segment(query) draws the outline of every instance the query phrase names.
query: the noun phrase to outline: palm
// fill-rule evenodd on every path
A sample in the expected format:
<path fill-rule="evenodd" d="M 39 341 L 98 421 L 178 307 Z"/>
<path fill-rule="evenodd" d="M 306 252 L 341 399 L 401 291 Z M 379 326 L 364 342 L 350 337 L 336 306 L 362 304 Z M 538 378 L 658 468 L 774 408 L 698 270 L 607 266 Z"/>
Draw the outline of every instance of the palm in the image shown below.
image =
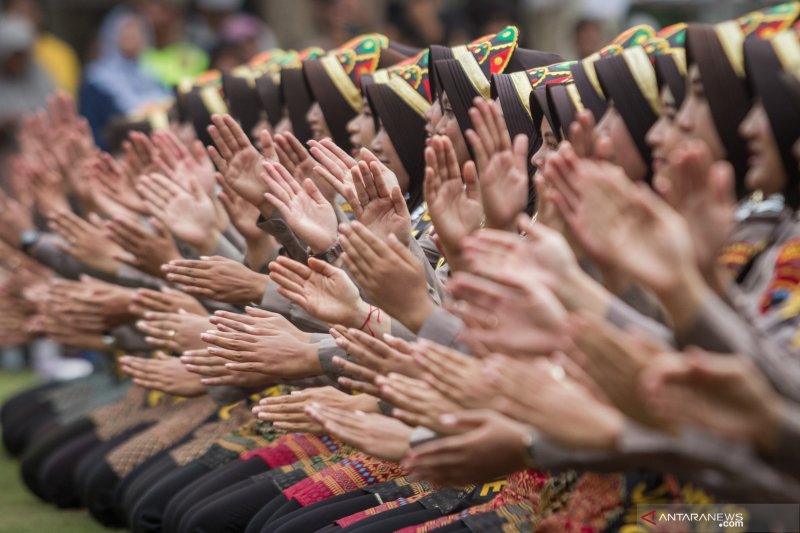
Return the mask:
<path fill-rule="evenodd" d="M 256 207 L 264 204 L 264 193 L 268 191 L 266 186 L 261 178 L 263 172 L 261 166 L 262 158 L 260 154 L 253 146 L 238 151 L 233 157 L 228 166 L 224 174 L 226 180 L 233 190 L 237 192 L 241 197 Z"/>
<path fill-rule="evenodd" d="M 438 213 L 439 224 L 436 225 L 436 230 L 442 239 L 448 242 L 458 242 L 463 238 L 479 227 L 483 209 L 480 200 L 469 197 L 460 181 L 450 180 L 443 184 L 433 204 L 429 206 L 429 211 Z"/>
<path fill-rule="evenodd" d="M 212 201 L 204 193 L 195 198 L 187 193 L 182 193 L 172 199 L 164 213 L 163 222 L 177 238 L 189 244 L 202 243 L 208 235 L 209 231 L 208 225 L 213 223 L 215 216 L 215 211 Z"/>
<path fill-rule="evenodd" d="M 341 323 L 346 319 L 358 302 L 360 298 L 357 287 L 349 280 L 343 271 L 339 270 L 334 274 L 329 276 L 317 273 L 312 274 L 308 281 L 307 289 L 309 312 L 324 319 L 330 323 Z"/>
<path fill-rule="evenodd" d="M 297 236 L 313 249 L 323 251 L 331 245 L 331 234 L 335 232 L 337 224 L 336 214 L 330 204 L 316 202 L 307 194 L 299 194 L 290 201 L 291 217 L 289 221 Z"/>
<path fill-rule="evenodd" d="M 366 206 L 359 220 L 363 224 L 369 228 L 377 235 L 383 239 L 387 238 L 389 234 L 393 234 L 403 242 L 407 240 L 411 230 L 410 218 L 396 213 L 393 202 L 390 198 L 378 198 L 370 201 Z"/>
<path fill-rule="evenodd" d="M 481 192 L 483 201 L 483 208 L 489 227 L 504 228 L 512 224 L 516 216 L 524 210 L 528 194 L 528 182 L 527 169 L 512 159 L 511 151 L 497 153 L 493 155 L 481 176 L 482 184 Z"/>

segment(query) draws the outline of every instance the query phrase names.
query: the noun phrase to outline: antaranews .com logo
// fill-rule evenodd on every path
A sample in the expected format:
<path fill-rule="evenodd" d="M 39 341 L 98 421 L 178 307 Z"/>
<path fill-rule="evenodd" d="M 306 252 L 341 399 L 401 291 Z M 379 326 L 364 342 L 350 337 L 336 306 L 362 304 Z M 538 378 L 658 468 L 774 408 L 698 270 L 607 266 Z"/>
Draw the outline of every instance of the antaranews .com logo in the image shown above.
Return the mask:
<path fill-rule="evenodd" d="M 637 505 L 638 524 L 644 531 L 663 532 L 708 533 L 777 533 L 781 532 L 790 533 L 800 532 L 800 504 L 722 504 L 704 505 L 671 504 L 667 505 Z"/>

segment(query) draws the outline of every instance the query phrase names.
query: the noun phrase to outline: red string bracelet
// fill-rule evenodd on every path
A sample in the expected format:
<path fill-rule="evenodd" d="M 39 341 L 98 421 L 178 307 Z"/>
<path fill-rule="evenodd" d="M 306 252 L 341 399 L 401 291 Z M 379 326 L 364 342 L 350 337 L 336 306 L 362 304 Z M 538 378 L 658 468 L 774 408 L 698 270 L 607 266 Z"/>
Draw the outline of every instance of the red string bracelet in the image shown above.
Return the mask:
<path fill-rule="evenodd" d="M 367 328 L 367 332 L 372 336 L 375 337 L 376 335 L 370 324 L 373 314 L 377 312 L 376 321 L 379 325 L 381 322 L 381 309 L 373 306 L 369 304 L 370 309 L 368 314 L 363 324 L 359 329 L 364 330 L 365 326 Z"/>

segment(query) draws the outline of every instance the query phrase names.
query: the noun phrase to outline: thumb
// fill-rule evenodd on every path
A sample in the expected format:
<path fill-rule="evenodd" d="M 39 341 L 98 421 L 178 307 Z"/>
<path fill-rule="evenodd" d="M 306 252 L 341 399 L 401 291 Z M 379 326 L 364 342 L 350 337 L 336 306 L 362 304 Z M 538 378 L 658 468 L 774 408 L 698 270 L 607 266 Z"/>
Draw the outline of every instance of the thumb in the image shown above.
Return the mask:
<path fill-rule="evenodd" d="M 310 257 L 307 264 L 310 269 L 326 277 L 331 277 L 336 275 L 338 269 L 326 262 L 313 257 Z"/>
<path fill-rule="evenodd" d="M 162 351 L 156 351 L 155 354 L 155 359 L 162 360 L 167 360 L 171 358 L 171 356 L 169 356 L 165 353 Z"/>

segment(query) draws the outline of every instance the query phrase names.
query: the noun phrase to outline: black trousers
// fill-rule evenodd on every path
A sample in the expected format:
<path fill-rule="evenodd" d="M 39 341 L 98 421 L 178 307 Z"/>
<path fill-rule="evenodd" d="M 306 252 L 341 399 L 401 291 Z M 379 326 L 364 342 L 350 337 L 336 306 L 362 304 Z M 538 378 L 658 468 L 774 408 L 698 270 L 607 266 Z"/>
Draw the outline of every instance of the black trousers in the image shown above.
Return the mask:
<path fill-rule="evenodd" d="M 375 494 L 367 493 L 361 490 L 357 490 L 333 497 L 293 511 L 283 515 L 279 512 L 288 507 L 284 506 L 261 530 L 261 533 L 285 533 L 311 531 L 315 531 L 326 526 L 339 519 L 380 504 L 380 500 Z M 294 504 L 299 508 L 298 502 L 288 502 Z"/>
<path fill-rule="evenodd" d="M 239 533 L 245 529 L 252 518 L 265 504 L 275 498 L 281 498 L 286 501 L 281 492 L 271 479 L 256 479 L 248 478 L 216 494 L 196 502 L 184 515 L 177 530 L 166 530 L 172 533 Z"/>
<path fill-rule="evenodd" d="M 74 482 L 74 471 L 77 464 L 83 456 L 102 443 L 93 431 L 88 431 L 69 441 L 62 447 L 47 457 L 38 470 L 37 475 L 37 483 L 43 499 L 61 508 L 76 507 L 81 505 Z"/>
<path fill-rule="evenodd" d="M 173 497 L 167 505 L 163 516 L 164 532 L 178 532 L 180 522 L 190 509 L 200 501 L 217 494 L 243 480 L 247 480 L 252 476 L 268 471 L 269 467 L 264 461 L 257 457 L 253 457 L 245 461 L 237 460 L 226 464 L 214 470 L 185 487 Z"/>
<path fill-rule="evenodd" d="M 406 527 L 426 522 L 433 519 L 440 518 L 442 515 L 440 511 L 433 509 L 427 509 L 419 503 L 415 502 L 372 516 L 363 519 L 345 528 L 337 530 L 343 533 L 377 533 L 385 531 L 392 531 Z"/>
<path fill-rule="evenodd" d="M 127 522 L 128 514 L 126 507 L 126 502 L 132 507 L 137 496 L 145 491 L 149 483 L 174 470 L 177 466 L 169 456 L 169 448 L 152 456 L 136 467 L 117 484 L 113 498 L 113 504 L 119 525 L 125 527 L 129 526 Z"/>
<path fill-rule="evenodd" d="M 94 425 L 88 418 L 82 418 L 47 433 L 45 437 L 39 439 L 31 444 L 22 456 L 21 465 L 21 473 L 23 480 L 28 488 L 39 497 L 47 501 L 51 501 L 43 491 L 40 476 L 40 469 L 48 459 L 76 439 L 89 435 L 93 435 Z"/>
<path fill-rule="evenodd" d="M 4 446 L 10 455 L 19 456 L 25 451 L 31 439 L 32 435 L 42 428 L 58 426 L 58 417 L 49 402 L 40 402 L 32 405 L 18 412 L 6 422 L 3 425 L 2 437 Z"/>
<path fill-rule="evenodd" d="M 133 533 L 160 533 L 163 527 L 164 512 L 171 499 L 183 488 L 212 471 L 208 466 L 198 461 L 194 461 L 178 468 L 152 484 L 143 495 L 139 497 L 128 515 L 128 523 Z"/>

